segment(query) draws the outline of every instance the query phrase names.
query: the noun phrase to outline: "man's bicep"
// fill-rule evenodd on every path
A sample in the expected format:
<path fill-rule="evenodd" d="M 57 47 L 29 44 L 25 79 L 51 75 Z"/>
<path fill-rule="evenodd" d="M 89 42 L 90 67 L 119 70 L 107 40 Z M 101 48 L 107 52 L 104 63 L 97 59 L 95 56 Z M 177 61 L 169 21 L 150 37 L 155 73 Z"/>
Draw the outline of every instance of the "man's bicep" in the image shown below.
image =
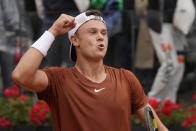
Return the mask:
<path fill-rule="evenodd" d="M 137 111 L 139 109 L 140 109 L 145 106 L 148 102 L 148 99 L 144 91 L 142 86 L 139 81 L 135 76 L 134 74 L 132 77 L 131 85 L 132 97 L 133 112 L 134 110 L 134 112 Z"/>
<path fill-rule="evenodd" d="M 48 78 L 45 72 L 41 70 L 37 70 L 35 74 L 34 78 L 31 79 L 33 79 L 32 82 L 31 86 L 25 88 L 29 88 L 28 89 L 33 91 L 36 92 L 40 92 L 44 90 L 48 87 Z"/>

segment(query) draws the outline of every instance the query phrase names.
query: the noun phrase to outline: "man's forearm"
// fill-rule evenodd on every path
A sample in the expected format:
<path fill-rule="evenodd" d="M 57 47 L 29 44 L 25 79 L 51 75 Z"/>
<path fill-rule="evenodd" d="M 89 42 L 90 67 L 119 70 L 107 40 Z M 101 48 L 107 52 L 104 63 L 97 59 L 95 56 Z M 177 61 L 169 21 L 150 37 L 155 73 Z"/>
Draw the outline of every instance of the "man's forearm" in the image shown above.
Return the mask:
<path fill-rule="evenodd" d="M 148 104 L 145 106 L 149 106 L 150 107 L 152 111 L 157 124 L 158 128 L 159 131 L 168 131 L 168 130 L 160 120 L 159 118 L 152 107 Z M 146 124 L 144 111 L 145 105 L 143 108 L 139 109 L 136 113 L 136 115 L 140 120 L 145 127 L 146 127 Z"/>
<path fill-rule="evenodd" d="M 158 131 L 168 131 L 168 130 L 163 123 L 162 123 L 154 110 L 149 104 L 148 107 L 149 105 L 153 113 L 155 119 L 158 127 Z"/>

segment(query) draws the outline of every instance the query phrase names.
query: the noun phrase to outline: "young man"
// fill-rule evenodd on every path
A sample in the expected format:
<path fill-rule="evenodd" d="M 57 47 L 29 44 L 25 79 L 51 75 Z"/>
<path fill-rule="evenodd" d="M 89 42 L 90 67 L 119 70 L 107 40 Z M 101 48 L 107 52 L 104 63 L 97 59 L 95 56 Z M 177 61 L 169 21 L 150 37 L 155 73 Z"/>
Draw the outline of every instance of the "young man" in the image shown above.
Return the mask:
<path fill-rule="evenodd" d="M 38 97 L 46 101 L 50 107 L 55 130 L 60 131 L 131 131 L 131 114 L 135 113 L 145 125 L 144 108 L 148 103 L 147 97 L 144 93 L 140 84 L 134 75 L 130 71 L 123 69 L 117 69 L 103 65 L 103 57 L 105 56 L 108 44 L 107 29 L 104 21 L 99 11 L 92 10 L 83 13 L 74 18 L 63 13 L 54 23 L 51 28 L 40 37 L 24 55 L 15 69 L 12 75 L 14 81 L 23 87 L 38 93 Z M 76 62 L 75 66 L 71 68 L 63 68 L 55 67 L 39 70 L 39 66 L 44 56 L 46 56 L 48 50 L 56 36 L 67 33 L 68 32 L 70 41 L 72 43 L 70 52 L 71 59 Z M 159 131 L 168 131 L 160 121 L 156 115 L 155 115 L 157 123 L 158 123 Z"/>

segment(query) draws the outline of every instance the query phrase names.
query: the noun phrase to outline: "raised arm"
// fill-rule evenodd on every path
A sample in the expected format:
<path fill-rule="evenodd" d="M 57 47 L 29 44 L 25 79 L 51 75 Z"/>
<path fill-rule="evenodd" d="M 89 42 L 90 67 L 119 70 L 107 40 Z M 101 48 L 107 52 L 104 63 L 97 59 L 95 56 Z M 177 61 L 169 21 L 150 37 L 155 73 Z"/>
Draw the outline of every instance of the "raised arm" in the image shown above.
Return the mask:
<path fill-rule="evenodd" d="M 48 80 L 47 76 L 44 71 L 39 70 L 39 67 L 43 59 L 54 40 L 56 36 L 67 33 L 70 30 L 75 27 L 74 18 L 74 17 L 64 14 L 62 14 L 53 24 L 50 29 L 43 34 L 32 46 L 23 56 L 20 60 L 16 67 L 12 73 L 12 79 L 19 85 L 27 89 L 35 92 L 39 92 L 47 88 L 48 84 Z"/>

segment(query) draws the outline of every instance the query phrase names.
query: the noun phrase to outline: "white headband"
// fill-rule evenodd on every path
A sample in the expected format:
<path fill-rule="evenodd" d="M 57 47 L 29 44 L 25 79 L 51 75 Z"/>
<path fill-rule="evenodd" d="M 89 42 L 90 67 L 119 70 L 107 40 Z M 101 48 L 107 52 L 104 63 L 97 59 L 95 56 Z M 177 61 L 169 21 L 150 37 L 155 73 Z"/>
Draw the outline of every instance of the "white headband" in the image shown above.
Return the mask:
<path fill-rule="evenodd" d="M 85 12 L 83 13 L 82 13 L 75 17 L 75 21 L 76 25 L 73 29 L 68 32 L 68 34 L 69 40 L 71 36 L 75 34 L 75 33 L 81 25 L 82 25 L 86 22 L 93 19 L 99 20 L 103 22 L 104 24 L 105 22 L 101 16 L 89 15 L 91 16 L 86 16 L 86 12 Z"/>

